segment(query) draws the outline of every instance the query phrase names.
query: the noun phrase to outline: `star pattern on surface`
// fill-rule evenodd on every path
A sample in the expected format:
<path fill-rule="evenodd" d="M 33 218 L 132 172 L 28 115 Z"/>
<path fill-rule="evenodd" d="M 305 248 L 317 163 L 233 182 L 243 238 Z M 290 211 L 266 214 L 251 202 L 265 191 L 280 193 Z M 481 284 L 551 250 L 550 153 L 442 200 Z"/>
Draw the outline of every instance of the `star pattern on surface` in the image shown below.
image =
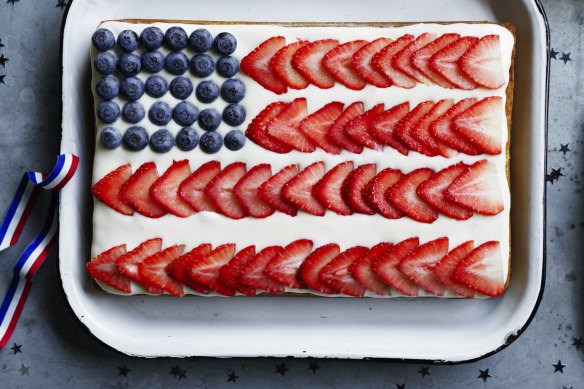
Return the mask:
<path fill-rule="evenodd" d="M 67 4 L 65 0 L 58 0 L 58 2 L 56 6 L 57 7 L 61 9 L 62 11 L 67 5 Z"/>
<path fill-rule="evenodd" d="M 5 84 L 4 77 L 5 79 L 6 75 L 0 75 L 0 82 L 1 84 Z"/>
<path fill-rule="evenodd" d="M 22 377 L 23 376 L 25 375 L 30 376 L 29 372 L 30 366 L 27 366 L 23 363 L 21 363 L 21 367 L 18 369 L 20 372 Z"/>
<path fill-rule="evenodd" d="M 396 384 L 396 389 L 405 389 L 405 383 L 401 383 L 403 384 Z"/>
<path fill-rule="evenodd" d="M 18 353 L 22 353 L 21 349 L 22 347 L 22 345 L 18 345 L 17 343 L 13 343 L 13 347 L 12 345 L 11 349 L 14 355 Z"/>
<path fill-rule="evenodd" d="M 186 378 L 187 378 L 186 374 L 186 370 L 184 370 L 179 366 L 173 366 L 175 367 L 171 367 L 169 374 L 172 375 L 180 381 L 181 379 Z"/>
<path fill-rule="evenodd" d="M 232 372 L 228 374 L 227 382 L 231 382 L 236 383 L 237 379 L 239 378 L 234 371 L 230 371 Z"/>
<path fill-rule="evenodd" d="M 421 367 L 419 371 L 417 372 L 422 375 L 422 379 L 423 378 L 427 375 L 430 375 L 429 370 L 429 368 L 427 367 Z"/>
<path fill-rule="evenodd" d="M 7 0 L 6 3 L 10 3 L 13 7 L 15 3 L 19 1 L 20 0 Z"/>
<path fill-rule="evenodd" d="M 550 50 L 550 58 L 552 59 L 556 59 L 557 61 L 557 54 L 559 54 L 559 52 L 554 50 L 552 47 Z"/>
<path fill-rule="evenodd" d="M 564 175 L 561 171 L 562 168 L 554 169 L 553 167 L 551 173 L 547 174 L 546 175 L 546 182 L 550 182 L 552 184 L 556 181 L 562 176 L 564 176 Z"/>
<path fill-rule="evenodd" d="M 6 62 L 10 61 L 9 60 L 9 58 L 5 57 L 3 53 L 1 56 L 0 54 L 0 65 L 5 68 L 6 66 Z"/>
<path fill-rule="evenodd" d="M 122 365 L 124 366 L 118 367 L 118 376 L 122 376 L 127 377 L 127 374 L 132 370 L 128 368 L 127 369 L 126 365 Z"/>
<path fill-rule="evenodd" d="M 0 37 L 0 48 L 2 48 L 6 46 L 2 43 L 2 39 Z"/>
<path fill-rule="evenodd" d="M 554 373 L 559 372 L 561 372 L 563 375 L 563 370 L 566 365 L 564 364 L 562 364 L 561 360 L 557 360 L 559 361 L 555 364 L 552 364 L 552 365 L 554 368 Z"/>
<path fill-rule="evenodd" d="M 309 361 L 309 365 L 307 369 L 307 370 L 311 370 L 314 375 L 316 372 L 320 367 L 317 362 L 318 361 Z"/>
<path fill-rule="evenodd" d="M 570 54 L 571 54 L 570 52 L 566 53 L 562 52 L 562 56 L 559 58 L 565 63 L 563 64 L 567 64 L 567 62 L 571 61 Z"/>
<path fill-rule="evenodd" d="M 563 153 L 564 156 L 569 152 L 571 151 L 568 146 L 569 146 L 569 142 L 568 144 L 560 144 L 560 148 L 559 151 Z"/>
<path fill-rule="evenodd" d="M 488 368 L 484 370 L 479 368 L 480 374 L 476 377 L 483 380 L 483 382 L 485 382 L 490 378 L 492 378 L 492 376 L 489 372 L 489 370 Z"/>
<path fill-rule="evenodd" d="M 584 344 L 582 337 L 578 338 L 574 337 L 572 337 L 572 346 L 573 346 L 577 349 L 575 350 L 580 350 L 580 349 Z"/>
<path fill-rule="evenodd" d="M 281 363 L 276 365 L 276 369 L 275 373 L 278 374 L 279 374 L 283 377 L 284 377 L 286 372 L 289 370 L 285 365 L 285 363 Z"/>

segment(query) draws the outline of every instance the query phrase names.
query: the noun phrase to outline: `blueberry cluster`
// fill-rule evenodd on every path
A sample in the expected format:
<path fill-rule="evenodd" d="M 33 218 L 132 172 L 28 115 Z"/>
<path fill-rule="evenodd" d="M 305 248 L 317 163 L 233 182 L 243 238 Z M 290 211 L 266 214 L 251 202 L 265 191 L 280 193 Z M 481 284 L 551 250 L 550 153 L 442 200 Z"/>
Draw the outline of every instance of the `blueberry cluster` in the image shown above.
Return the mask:
<path fill-rule="evenodd" d="M 189 35 L 180 27 L 175 26 L 168 29 L 165 33 L 158 27 L 147 27 L 140 35 L 130 30 L 122 31 L 116 39 L 111 31 L 101 28 L 93 34 L 92 43 L 99 52 L 94 59 L 94 67 L 102 76 L 95 86 L 97 95 L 104 100 L 97 107 L 97 118 L 105 124 L 112 124 L 121 117 L 127 122 L 135 125 L 147 117 L 156 126 L 165 126 L 172 120 L 182 127 L 175 138 L 167 129 L 160 129 L 150 136 L 143 127 L 135 126 L 128 128 L 123 136 L 114 126 L 103 129 L 100 135 L 101 142 L 107 148 L 115 148 L 123 144 L 130 150 L 142 150 L 148 145 L 157 152 L 166 152 L 175 145 L 185 151 L 194 149 L 198 144 L 203 152 L 214 153 L 224 145 L 232 151 L 242 148 L 246 137 L 238 130 L 231 130 L 224 139 L 216 132 L 222 121 L 233 127 L 241 125 L 246 119 L 245 109 L 239 104 L 245 95 L 245 86 L 240 80 L 231 78 L 239 72 L 239 61 L 231 54 L 236 50 L 237 40 L 231 33 L 223 32 L 214 37 L 207 29 L 197 29 Z M 147 109 L 138 101 L 144 94 L 157 99 L 163 97 L 168 93 L 180 101 L 174 108 L 159 100 Z M 220 97 L 228 104 L 220 114 L 214 107 L 200 110 L 187 99 L 193 95 L 201 104 L 210 104 Z M 204 78 L 216 71 L 221 76 L 227 78 L 220 86 L 212 80 L 203 80 L 195 86 L 185 74 L 189 69 L 194 76 Z M 175 76 L 170 82 L 156 74 L 163 70 Z M 191 126 L 196 122 L 205 133 L 201 137 Z M 112 99 L 122 96 L 127 102 L 121 107 Z M 141 71 L 151 74 L 144 82 L 137 76 Z M 191 59 L 182 51 L 188 48 L 195 52 Z M 213 51 L 220 56 L 216 63 L 208 51 Z M 171 51 L 166 57 L 159 49 L 163 46 Z M 140 47 L 145 50 L 141 56 L 134 52 Z M 117 71 L 121 75 L 119 79 L 113 74 Z M 117 45 L 119 56 L 113 51 Z"/>

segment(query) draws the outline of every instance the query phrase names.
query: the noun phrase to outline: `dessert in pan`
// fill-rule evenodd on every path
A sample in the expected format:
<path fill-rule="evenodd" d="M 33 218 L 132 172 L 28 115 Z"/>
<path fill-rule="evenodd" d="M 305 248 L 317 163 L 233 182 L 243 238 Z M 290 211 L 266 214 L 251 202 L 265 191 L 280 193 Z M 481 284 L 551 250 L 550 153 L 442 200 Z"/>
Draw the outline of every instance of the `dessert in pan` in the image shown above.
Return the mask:
<path fill-rule="evenodd" d="M 350 24 L 289 23 L 285 24 L 125 20 L 103 22 L 92 37 L 91 52 L 96 123 L 96 146 L 92 192 L 94 201 L 92 256 L 86 268 L 102 289 L 116 294 L 152 294 L 212 296 L 306 294 L 333 297 L 496 297 L 503 293 L 510 279 L 510 232 L 509 149 L 513 80 L 514 35 L 511 26 L 486 23 Z"/>

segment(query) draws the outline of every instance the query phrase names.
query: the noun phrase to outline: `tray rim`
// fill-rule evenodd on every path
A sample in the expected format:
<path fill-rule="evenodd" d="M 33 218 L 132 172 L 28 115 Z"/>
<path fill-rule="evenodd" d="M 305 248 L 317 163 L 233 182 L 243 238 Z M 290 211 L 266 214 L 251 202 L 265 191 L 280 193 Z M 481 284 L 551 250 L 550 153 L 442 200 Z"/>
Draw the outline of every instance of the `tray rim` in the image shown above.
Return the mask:
<path fill-rule="evenodd" d="M 382 357 L 325 357 L 339 359 L 358 359 L 378 361 L 389 361 L 411 363 L 420 363 L 438 365 L 451 365 L 466 364 L 478 361 L 498 353 L 506 348 L 520 337 L 530 325 L 538 311 L 542 300 L 545 288 L 547 257 L 547 232 L 545 227 L 547 220 L 547 186 L 543 184 L 542 212 L 543 224 L 542 239 L 541 278 L 537 296 L 529 316 L 520 328 L 506 336 L 501 345 L 490 351 L 471 358 L 459 360 L 443 360 L 416 358 Z M 545 35 L 545 47 L 546 53 L 545 66 L 543 130 L 543 146 L 547 149 L 548 142 L 550 63 L 550 50 L 551 46 L 549 21 L 541 0 L 518 0 L 523 3 L 531 5 L 543 24 Z M 59 271 L 61 280 L 60 289 L 68 303 L 68 307 L 88 334 L 109 348 L 123 354 L 134 357 L 147 358 L 178 357 L 190 357 L 186 355 L 177 356 L 169 355 L 144 356 L 125 352 L 118 349 L 103 340 L 91 331 L 89 324 L 83 321 L 70 302 L 61 273 L 61 254 L 59 250 Z M 70 0 L 65 8 L 60 29 L 60 38 L 59 57 L 61 65 L 61 79 L 63 79 L 63 53 L 66 25 L 68 20 L 69 12 L 74 0 Z M 547 165 L 548 161 L 547 154 L 544 148 L 543 159 L 543 174 L 547 173 Z M 206 356 L 204 357 L 219 359 L 249 357 L 247 356 Z M 61 133 L 63 129 L 63 93 L 59 103 L 62 116 L 61 121 Z M 311 355 L 299 355 L 294 357 L 311 358 Z M 375 22 L 372 24 L 387 24 L 392 22 Z M 346 22 L 351 25 L 359 22 Z M 62 138 L 60 144 L 61 150 L 63 140 Z M 282 25 L 287 22 L 277 22 Z M 76 4 L 82 0 L 75 0 Z M 58 210 L 62 208 L 60 202 Z"/>

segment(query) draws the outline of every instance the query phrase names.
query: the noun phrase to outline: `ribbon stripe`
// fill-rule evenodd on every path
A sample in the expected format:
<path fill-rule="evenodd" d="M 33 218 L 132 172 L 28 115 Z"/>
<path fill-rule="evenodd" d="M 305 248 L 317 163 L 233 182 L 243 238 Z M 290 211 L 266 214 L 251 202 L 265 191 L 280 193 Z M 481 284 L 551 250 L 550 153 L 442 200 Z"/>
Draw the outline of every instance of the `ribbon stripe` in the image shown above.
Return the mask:
<path fill-rule="evenodd" d="M 43 228 L 37 237 L 28 245 L 19 258 L 13 270 L 13 277 L 0 307 L 0 350 L 7 344 L 14 330 L 32 286 L 31 280 L 48 255 L 57 238 L 58 216 L 57 218 L 58 196 L 57 192 L 68 183 L 73 176 L 78 166 L 79 160 L 77 156 L 70 154 L 63 154 L 58 156 L 56 165 L 49 175 L 30 171 L 25 173 L 3 221 L 0 225 L 0 251 L 16 244 L 20 236 L 41 189 L 53 192 L 51 202 Z"/>

